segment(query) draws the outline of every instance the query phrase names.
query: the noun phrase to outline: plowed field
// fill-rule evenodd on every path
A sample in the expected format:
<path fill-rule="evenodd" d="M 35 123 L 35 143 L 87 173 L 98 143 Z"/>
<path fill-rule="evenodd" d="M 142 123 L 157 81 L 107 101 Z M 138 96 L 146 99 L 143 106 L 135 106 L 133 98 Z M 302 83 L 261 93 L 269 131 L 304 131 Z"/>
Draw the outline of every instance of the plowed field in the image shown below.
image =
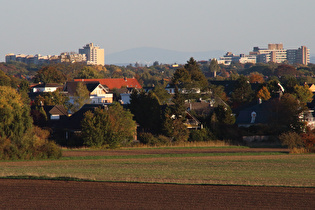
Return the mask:
<path fill-rule="evenodd" d="M 272 187 L 223 186 L 199 185 L 146 184 L 128 183 L 81 182 L 38 180 L 18 180 L 2 179 L 0 182 L 0 209 L 314 209 L 315 203 L 315 188 L 294 188 Z"/>

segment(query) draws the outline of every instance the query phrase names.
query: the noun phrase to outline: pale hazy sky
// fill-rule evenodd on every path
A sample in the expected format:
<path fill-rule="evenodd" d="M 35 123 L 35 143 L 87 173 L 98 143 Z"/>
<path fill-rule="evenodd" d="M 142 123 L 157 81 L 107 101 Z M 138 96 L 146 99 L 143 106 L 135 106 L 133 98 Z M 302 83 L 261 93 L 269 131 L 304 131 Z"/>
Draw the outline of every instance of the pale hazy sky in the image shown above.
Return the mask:
<path fill-rule="evenodd" d="M 295 48 L 304 45 L 310 48 L 311 54 L 315 55 L 315 0 L 167 0 L 49 0 L 0 0 L 0 61 L 4 61 L 5 54 L 10 53 L 37 54 L 48 55 L 59 54 L 65 51 L 76 51 L 84 45 L 91 42 L 95 43 L 105 49 L 105 55 L 137 47 L 155 47 L 172 50 L 188 52 L 215 50 L 221 50 L 247 54 L 254 46 L 267 47 L 267 43 L 283 43 L 286 49 Z"/>

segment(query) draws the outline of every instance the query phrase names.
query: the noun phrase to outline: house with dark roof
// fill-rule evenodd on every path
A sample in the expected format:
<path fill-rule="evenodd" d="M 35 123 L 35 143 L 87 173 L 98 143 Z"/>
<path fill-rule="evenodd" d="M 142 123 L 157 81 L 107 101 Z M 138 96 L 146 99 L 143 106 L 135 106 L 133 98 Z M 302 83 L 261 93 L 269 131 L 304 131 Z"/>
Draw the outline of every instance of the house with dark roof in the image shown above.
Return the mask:
<path fill-rule="evenodd" d="M 224 90 L 228 97 L 229 96 L 230 96 L 235 89 L 236 83 L 237 85 L 237 80 L 225 80 L 221 81 L 210 81 L 211 84 L 218 86 L 223 86 L 224 88 Z M 253 90 L 257 90 L 260 86 L 261 88 L 261 84 L 259 83 L 250 83 L 252 91 Z"/>
<path fill-rule="evenodd" d="M 185 107 L 187 111 L 192 111 L 198 115 L 202 115 L 204 116 L 208 115 L 212 112 L 214 108 L 220 106 L 218 105 L 222 105 L 228 107 L 228 105 L 219 97 L 212 97 L 206 100 L 199 100 L 195 101 L 187 100 L 185 102 Z"/>
<path fill-rule="evenodd" d="M 134 78 L 106 78 L 102 79 L 74 79 L 75 82 L 98 82 L 105 87 L 107 87 L 111 92 L 113 89 L 124 90 L 123 93 L 121 90 L 120 92 L 120 96 L 123 103 L 124 104 L 129 104 L 130 102 L 130 97 L 132 89 L 142 89 L 142 87 L 138 81 Z"/>
<path fill-rule="evenodd" d="M 33 93 L 51 92 L 53 92 L 57 90 L 58 89 L 62 89 L 63 85 L 58 84 L 54 83 L 38 83 L 40 84 L 32 85 L 31 88 Z"/>
<path fill-rule="evenodd" d="M 81 82 L 86 86 L 90 96 L 91 102 L 89 103 L 95 104 L 113 103 L 113 93 L 110 93 L 108 87 L 102 85 L 98 82 L 88 81 L 84 81 L 86 82 Z M 73 103 L 74 100 L 77 87 L 80 82 L 78 81 L 70 81 L 72 82 L 67 82 L 65 85 L 64 91 L 69 94 L 70 101 L 68 102 Z"/>
<path fill-rule="evenodd" d="M 44 106 L 44 109 L 49 120 L 59 120 L 63 118 L 68 117 L 68 113 L 66 109 L 63 105 L 57 105 L 53 106 Z"/>
<path fill-rule="evenodd" d="M 277 111 L 275 108 L 276 106 L 276 101 L 274 100 L 270 100 L 265 102 L 256 104 L 256 105 L 240 110 L 238 115 L 236 119 L 236 124 L 240 127 L 249 127 L 253 125 L 271 125 L 277 121 L 276 117 L 278 116 Z M 310 108 L 309 108 L 302 113 L 299 118 L 301 122 L 304 122 L 307 126 L 311 128 L 315 128 L 315 126 L 314 109 Z"/>
<path fill-rule="evenodd" d="M 271 100 L 268 101 L 263 103 L 259 103 L 253 106 L 244 109 L 239 111 L 239 113 L 236 119 L 236 124 L 240 127 L 249 127 L 253 125 L 262 125 L 271 124 L 272 121 L 274 116 L 276 116 L 275 109 L 273 108 L 275 103 Z"/>
<path fill-rule="evenodd" d="M 186 114 L 184 123 L 183 124 L 189 129 L 203 129 L 203 126 L 199 120 L 187 111 L 184 113 Z"/>

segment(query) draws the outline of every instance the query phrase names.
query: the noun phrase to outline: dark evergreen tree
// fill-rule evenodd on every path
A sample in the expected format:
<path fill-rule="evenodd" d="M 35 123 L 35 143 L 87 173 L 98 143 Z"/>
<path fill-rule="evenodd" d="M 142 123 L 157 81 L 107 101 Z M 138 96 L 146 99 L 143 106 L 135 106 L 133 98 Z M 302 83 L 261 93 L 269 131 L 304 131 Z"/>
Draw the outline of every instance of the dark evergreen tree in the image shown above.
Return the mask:
<path fill-rule="evenodd" d="M 214 112 L 215 112 L 218 123 L 220 123 L 222 125 L 231 125 L 235 123 L 235 117 L 232 112 L 232 110 L 228 107 L 223 105 L 219 105 L 219 106 L 215 108 Z"/>
<path fill-rule="evenodd" d="M 185 100 L 183 94 L 179 92 L 177 85 L 175 88 L 175 93 L 173 98 L 172 101 L 175 104 L 172 107 L 172 111 L 175 116 L 175 118 L 180 119 L 180 118 L 184 119 L 186 109 L 185 108 Z"/>
<path fill-rule="evenodd" d="M 134 89 L 131 95 L 131 99 L 129 107 L 130 107 L 130 110 L 134 116 L 134 118 L 143 130 L 143 132 L 150 132 L 156 134 L 161 132 L 161 123 L 162 125 L 161 111 L 159 101 L 155 94 L 150 91 L 147 95 L 144 91 L 138 92 L 138 91 Z"/>
<path fill-rule="evenodd" d="M 241 104 L 249 102 L 253 99 L 253 91 L 251 88 L 251 86 L 248 80 L 245 76 L 241 75 L 237 80 L 235 86 L 235 88 L 231 96 L 232 102 L 237 104 Z"/>
<path fill-rule="evenodd" d="M 180 88 L 184 88 L 189 90 L 193 90 L 194 88 L 198 88 L 202 89 L 206 88 L 208 84 L 207 80 L 205 76 L 202 72 L 199 65 L 197 63 L 193 58 L 189 58 L 191 59 L 185 64 L 183 68 L 181 68 L 177 69 L 173 76 L 172 81 L 173 84 L 178 86 Z"/>
<path fill-rule="evenodd" d="M 197 86 L 197 87 L 202 89 L 206 87 L 207 87 L 208 83 L 206 78 L 204 74 L 202 72 L 199 65 L 198 64 L 196 60 L 193 60 L 195 59 L 191 57 L 190 59 L 184 67 L 188 71 L 191 76 L 191 80 L 193 84 L 193 86 Z"/>

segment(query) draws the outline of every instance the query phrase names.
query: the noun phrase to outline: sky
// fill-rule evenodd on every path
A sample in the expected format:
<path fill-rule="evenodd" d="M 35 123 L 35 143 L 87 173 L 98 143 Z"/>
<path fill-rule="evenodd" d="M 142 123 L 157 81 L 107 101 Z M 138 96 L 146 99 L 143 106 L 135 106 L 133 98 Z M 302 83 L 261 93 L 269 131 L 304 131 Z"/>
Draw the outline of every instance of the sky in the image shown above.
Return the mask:
<path fill-rule="evenodd" d="M 243 53 L 247 54 L 254 46 L 267 47 L 268 43 L 283 43 L 285 49 L 293 49 L 304 45 L 310 48 L 311 54 L 315 48 L 315 29 L 314 25 L 315 15 L 315 0 L 309 0 L 224 0 L 92 0 L 9 0 L 0 0 L 0 62 L 3 62 L 7 53 L 53 55 L 71 51 L 78 52 L 78 49 L 91 42 L 105 49 L 105 55 L 118 52 L 134 48 L 145 47 L 153 47 L 184 52 L 195 52 L 215 50 L 229 51 L 238 54 Z"/>

